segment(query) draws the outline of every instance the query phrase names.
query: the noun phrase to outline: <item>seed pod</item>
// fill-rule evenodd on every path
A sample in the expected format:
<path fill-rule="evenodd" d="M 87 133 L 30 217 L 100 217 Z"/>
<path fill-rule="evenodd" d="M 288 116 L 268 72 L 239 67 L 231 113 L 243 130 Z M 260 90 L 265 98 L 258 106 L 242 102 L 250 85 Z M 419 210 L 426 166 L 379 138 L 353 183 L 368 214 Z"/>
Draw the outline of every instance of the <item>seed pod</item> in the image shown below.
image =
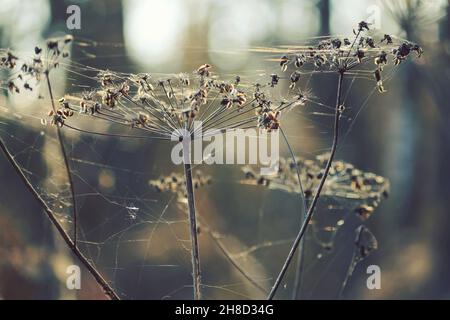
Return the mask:
<path fill-rule="evenodd" d="M 283 73 L 284 72 L 287 70 L 289 59 L 287 55 L 283 55 L 281 58 L 280 62 L 280 66 Z"/>

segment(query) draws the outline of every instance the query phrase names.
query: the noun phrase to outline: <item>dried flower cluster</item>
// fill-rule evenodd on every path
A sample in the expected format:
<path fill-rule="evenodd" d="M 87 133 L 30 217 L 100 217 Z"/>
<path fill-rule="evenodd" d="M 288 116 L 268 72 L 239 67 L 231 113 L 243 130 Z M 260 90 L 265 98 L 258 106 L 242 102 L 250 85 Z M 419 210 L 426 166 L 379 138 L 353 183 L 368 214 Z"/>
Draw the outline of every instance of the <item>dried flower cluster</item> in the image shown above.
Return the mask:
<path fill-rule="evenodd" d="M 99 72 L 96 77 L 100 85 L 98 89 L 93 89 L 78 95 L 68 95 L 61 99 L 58 119 L 52 119 L 52 123 L 63 126 L 69 118 L 75 115 L 82 115 L 103 120 L 147 132 L 156 137 L 163 139 L 170 139 L 171 135 L 175 133 L 182 139 L 182 131 L 187 131 L 193 136 L 195 132 L 194 120 L 203 122 L 203 130 L 212 129 L 222 130 L 240 128 L 258 127 L 269 130 L 278 130 L 281 111 L 289 107 L 304 103 L 299 97 L 295 97 L 290 101 L 275 101 L 270 98 L 270 94 L 264 90 L 270 87 L 269 83 L 264 85 L 244 83 L 239 76 L 231 81 L 220 80 L 218 76 L 212 74 L 210 70 L 212 66 L 206 64 L 201 66 L 192 75 L 182 74 L 155 78 L 148 74 L 130 74 L 124 75 L 103 71 Z"/>
<path fill-rule="evenodd" d="M 149 185 L 154 188 L 158 192 L 169 192 L 177 195 L 178 201 L 186 201 L 187 197 L 186 188 L 186 183 L 185 176 L 177 173 L 173 173 L 167 176 L 163 176 L 158 179 L 152 180 L 149 181 Z M 212 183 L 212 180 L 210 176 L 204 175 L 199 171 L 196 171 L 192 181 L 194 189 L 198 189 Z"/>
<path fill-rule="evenodd" d="M 419 58 L 422 55 L 423 51 L 419 45 L 385 34 L 381 38 L 370 34 L 370 24 L 361 20 L 357 29 L 353 30 L 355 36 L 354 39 L 344 38 L 330 38 L 322 40 L 318 43 L 313 45 L 295 47 L 285 54 L 279 59 L 279 64 L 282 72 L 286 72 L 290 66 L 294 69 L 289 77 L 290 81 L 290 88 L 294 89 L 302 74 L 302 70 L 308 65 L 312 65 L 315 70 L 323 72 L 370 72 L 366 62 L 370 61 L 374 61 L 376 68 L 373 72 L 379 91 L 384 93 L 384 90 L 381 74 L 383 67 L 391 61 L 393 65 L 397 65 L 408 58 L 411 52 L 415 52 Z M 281 77 L 277 74 L 273 74 L 271 84 L 272 86 L 276 85 Z"/>
<path fill-rule="evenodd" d="M 69 56 L 68 47 L 73 40 L 72 36 L 68 35 L 64 37 L 51 39 L 46 42 L 46 50 L 36 46 L 34 50 L 34 55 L 30 61 L 23 61 L 9 50 L 4 51 L 0 51 L 0 67 L 10 69 L 12 74 L 6 82 L 6 86 L 10 93 L 20 93 L 21 88 L 29 91 L 33 91 L 34 83 L 38 84 L 41 80 L 44 73 L 48 73 L 50 70 L 59 66 L 60 60 Z"/>
<path fill-rule="evenodd" d="M 388 196 L 389 188 L 389 182 L 383 177 L 356 169 L 353 165 L 342 161 L 334 161 L 323 189 L 322 194 L 326 196 L 342 198 L 354 201 L 354 212 L 364 220 L 370 216 L 378 205 L 382 198 Z M 286 159 L 281 157 L 278 172 L 271 176 L 264 176 L 257 174 L 255 170 L 248 166 L 243 169 L 245 176 L 243 183 L 257 185 L 261 185 L 273 189 L 283 190 L 291 193 L 298 192 L 299 186 L 296 171 L 296 165 L 292 159 Z M 299 158 L 296 159 L 297 165 L 300 169 L 300 174 L 305 195 L 307 199 L 312 197 L 323 174 L 323 169 L 328 158 L 328 154 L 318 155 L 314 160 Z"/>

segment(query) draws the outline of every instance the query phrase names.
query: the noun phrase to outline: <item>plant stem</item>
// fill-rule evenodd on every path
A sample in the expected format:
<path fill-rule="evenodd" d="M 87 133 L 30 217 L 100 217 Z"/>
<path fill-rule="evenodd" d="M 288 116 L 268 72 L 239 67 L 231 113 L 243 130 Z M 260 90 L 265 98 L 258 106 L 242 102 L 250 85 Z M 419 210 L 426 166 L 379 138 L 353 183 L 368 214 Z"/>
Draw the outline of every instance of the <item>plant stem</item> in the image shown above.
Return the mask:
<path fill-rule="evenodd" d="M 299 198 L 302 204 L 301 206 L 303 210 L 303 216 L 301 222 L 303 222 L 306 217 L 307 211 L 307 204 L 303 187 L 301 180 L 301 176 L 299 167 L 293 151 L 291 146 L 284 131 L 280 125 L 280 130 L 289 150 L 294 165 L 295 165 L 297 177 L 299 184 L 300 192 L 300 196 Z M 295 274 L 294 287 L 292 296 L 292 300 L 296 299 L 301 288 L 301 284 L 304 265 L 305 238 L 301 240 L 300 247 L 300 251 L 298 255 L 296 275 Z"/>
<path fill-rule="evenodd" d="M 8 160 L 32 195 L 39 203 L 45 212 L 50 221 L 74 254 L 88 270 L 103 290 L 106 296 L 113 300 L 120 300 L 114 290 L 78 248 L 64 229 L 56 217 L 54 213 L 48 206 L 26 177 L 19 165 L 7 148 L 3 140 L 0 137 L 0 147 Z"/>
<path fill-rule="evenodd" d="M 200 288 L 201 284 L 200 261 L 199 252 L 198 237 L 195 205 L 193 185 L 192 182 L 192 171 L 190 163 L 186 160 L 184 164 L 184 169 L 186 184 L 187 195 L 188 199 L 189 217 L 190 228 L 191 246 L 192 270 L 193 282 L 193 286 L 194 300 L 201 300 L 201 292 Z"/>
<path fill-rule="evenodd" d="M 77 209 L 75 193 L 72 177 L 70 170 L 70 166 L 67 154 L 64 145 L 63 137 L 60 128 L 58 124 L 56 124 L 57 130 L 57 134 L 65 166 L 69 182 L 72 200 L 73 206 L 73 212 L 74 234 L 74 239 L 73 241 L 76 248 L 77 245 Z M 52 107 L 54 113 L 56 116 L 56 109 L 53 96 L 52 89 L 49 77 L 49 73 L 48 69 L 45 73 L 46 80 L 49 93 Z"/>
<path fill-rule="evenodd" d="M 342 88 L 342 84 L 345 70 L 343 69 L 339 71 L 339 75 L 334 121 L 334 127 L 333 140 L 328 160 L 324 170 L 324 173 L 320 181 L 308 211 L 298 234 L 283 265 L 281 270 L 267 298 L 269 300 L 273 299 L 280 284 L 285 275 L 297 248 L 304 235 L 307 227 L 311 219 L 327 177 L 336 151 L 339 133 L 339 122 L 341 113 L 340 108 L 340 104 Z"/>

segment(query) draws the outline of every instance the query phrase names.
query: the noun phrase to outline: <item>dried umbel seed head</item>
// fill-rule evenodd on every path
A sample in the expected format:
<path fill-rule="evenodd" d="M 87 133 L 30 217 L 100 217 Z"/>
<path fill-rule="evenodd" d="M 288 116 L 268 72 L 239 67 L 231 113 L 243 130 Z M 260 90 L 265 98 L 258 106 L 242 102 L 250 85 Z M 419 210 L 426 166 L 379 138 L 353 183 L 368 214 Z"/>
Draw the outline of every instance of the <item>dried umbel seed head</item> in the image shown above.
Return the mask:
<path fill-rule="evenodd" d="M 250 83 L 242 83 L 242 78 L 227 80 L 221 80 L 218 75 L 209 78 L 207 70 L 210 66 L 205 64 L 198 68 L 198 73 L 194 75 L 184 75 L 164 76 L 160 78 L 144 74 L 132 75 L 118 74 L 108 71 L 101 72 L 97 76 L 101 86 L 88 97 L 83 93 L 80 99 L 75 96 L 67 97 L 73 108 L 83 115 L 93 115 L 97 118 L 140 129 L 152 134 L 152 138 L 170 140 L 172 131 L 188 129 L 192 133 L 196 130 L 193 126 L 194 120 L 199 121 L 207 120 L 211 127 L 217 124 L 219 130 L 224 130 L 228 128 L 253 127 L 258 127 L 258 118 L 254 116 L 253 111 L 257 113 L 264 123 L 261 127 L 273 130 L 278 128 L 278 112 L 288 104 L 283 96 L 283 101 L 277 101 L 277 107 L 272 107 L 272 101 L 267 98 L 263 90 L 270 86 L 254 85 Z M 279 80 L 279 76 L 273 76 L 274 83 Z M 297 74 L 293 74 L 292 80 L 296 81 Z M 143 119 L 142 114 L 147 115 Z M 136 94 L 131 97 L 132 92 Z"/>
<path fill-rule="evenodd" d="M 353 38 L 338 38 L 340 37 L 320 39 L 315 45 L 297 46 L 290 50 L 290 54 L 284 54 L 279 61 L 282 71 L 286 71 L 291 62 L 291 60 L 296 68 L 304 68 L 313 65 L 315 69 L 328 72 L 331 70 L 343 73 L 350 71 L 353 73 L 367 73 L 368 69 L 366 62 L 370 61 L 374 61 L 381 73 L 383 68 L 390 60 L 397 64 L 401 63 L 408 56 L 409 52 L 414 51 L 420 56 L 423 51 L 419 46 L 408 42 L 400 42 L 391 36 L 386 34 L 381 37 L 365 34 L 370 28 L 370 24 L 365 21 L 361 21 L 355 29 Z M 272 79 L 269 83 L 271 87 L 277 85 L 280 79 L 274 75 L 271 75 Z M 385 91 L 383 84 L 377 80 L 378 89 L 380 93 Z M 291 78 L 290 88 L 292 89 L 295 85 Z M 305 73 L 312 71 L 308 68 Z M 285 46 L 278 48 L 285 50 Z M 265 48 L 261 52 L 268 52 Z"/>
<path fill-rule="evenodd" d="M 21 67 L 10 74 L 7 84 L 10 93 L 20 93 L 19 85 L 27 91 L 33 91 L 33 86 L 35 82 L 39 82 L 44 74 L 48 74 L 51 69 L 58 66 L 60 59 L 63 58 L 68 57 L 67 46 L 70 41 L 65 40 L 63 38 L 48 39 L 45 52 L 42 48 L 36 46 L 34 49 L 34 55 L 30 62 L 22 57 L 20 58 L 14 54 L 9 50 L 0 50 L 0 67 L 11 69 L 16 69 L 17 65 Z M 45 55 L 45 60 L 40 56 Z"/>
<path fill-rule="evenodd" d="M 350 210 L 354 211 L 361 219 L 368 219 L 374 211 L 380 201 L 388 194 L 389 186 L 389 182 L 385 179 L 372 173 L 363 172 L 354 168 L 354 166 L 343 161 L 334 161 L 330 169 L 328 178 L 325 183 L 323 188 L 322 195 L 326 197 L 338 198 L 345 200 Z M 318 155 L 315 159 L 308 159 L 296 158 L 295 162 L 290 158 L 280 158 L 278 170 L 276 174 L 269 176 L 262 176 L 255 170 L 248 166 L 243 169 L 245 177 L 244 183 L 254 185 L 262 185 L 267 186 L 272 189 L 280 190 L 291 193 L 295 193 L 299 192 L 299 187 L 297 175 L 297 165 L 299 169 L 305 197 L 309 198 L 313 195 L 323 175 L 324 162 L 328 160 L 329 154 Z"/>

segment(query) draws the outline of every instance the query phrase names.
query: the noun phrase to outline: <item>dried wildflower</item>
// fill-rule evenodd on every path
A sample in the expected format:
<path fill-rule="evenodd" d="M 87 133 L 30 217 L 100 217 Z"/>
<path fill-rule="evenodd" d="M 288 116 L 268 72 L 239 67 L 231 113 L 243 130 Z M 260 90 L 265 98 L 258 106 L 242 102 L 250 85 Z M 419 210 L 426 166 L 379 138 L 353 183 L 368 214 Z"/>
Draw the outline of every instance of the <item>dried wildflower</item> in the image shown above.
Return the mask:
<path fill-rule="evenodd" d="M 380 42 L 382 42 L 386 41 L 387 44 L 393 44 L 393 40 L 391 36 L 387 34 L 385 34 L 383 38 Z"/>
<path fill-rule="evenodd" d="M 305 63 L 306 57 L 302 54 L 299 54 L 295 55 L 295 65 L 298 69 L 299 68 Z"/>
<path fill-rule="evenodd" d="M 394 61 L 395 65 L 399 64 L 407 58 L 411 51 L 415 51 L 419 57 L 423 54 L 423 50 L 419 45 L 408 42 L 403 42 L 398 48 L 394 49 L 393 50 L 393 54 L 395 55 L 395 59 Z"/>
<path fill-rule="evenodd" d="M 272 86 L 270 87 L 275 87 L 278 83 L 280 79 L 280 77 L 279 76 L 275 74 L 271 74 L 270 76 L 271 78 L 271 82 L 269 84 Z"/>
<path fill-rule="evenodd" d="M 334 39 L 331 42 L 332 45 L 334 49 L 339 49 L 341 47 L 342 43 L 342 41 L 338 38 Z"/>
<path fill-rule="evenodd" d="M 284 109 L 293 107 L 299 102 L 292 98 L 274 103 L 263 91 L 269 86 L 254 85 L 247 83 L 243 84 L 240 76 L 230 80 L 222 80 L 217 76 L 212 76 L 208 71 L 209 65 L 205 64 L 200 66 L 194 76 L 183 74 L 158 78 L 145 74 L 118 75 L 109 71 L 103 71 L 97 74 L 97 78 L 100 84 L 100 88 L 94 89 L 88 94 L 82 92 L 81 97 L 71 96 L 66 97 L 71 109 L 75 110 L 80 115 L 91 116 L 150 133 L 149 138 L 170 140 L 178 131 L 182 142 L 184 130 L 190 131 L 191 136 L 202 139 L 202 135 L 195 135 L 194 121 L 205 121 L 204 133 L 207 129 L 213 128 L 222 132 L 227 129 L 239 128 L 258 127 L 268 130 L 276 130 L 279 126 L 279 113 Z M 271 75 L 271 83 L 274 87 L 281 78 L 277 75 Z M 72 129 L 78 128 L 71 124 Z M 296 80 L 295 74 L 291 79 Z M 62 119 L 66 123 L 68 119 Z"/>
<path fill-rule="evenodd" d="M 363 220 L 367 220 L 375 210 L 374 206 L 371 206 L 366 204 L 362 204 L 362 205 L 356 208 L 355 211 Z"/>
<path fill-rule="evenodd" d="M 375 48 L 376 47 L 374 41 L 372 37 L 366 37 L 365 40 L 365 44 L 371 48 Z"/>
<path fill-rule="evenodd" d="M 353 39 L 336 37 L 320 40 L 316 45 L 298 46 L 288 54 L 282 56 L 280 63 L 282 70 L 286 70 L 290 61 L 294 61 L 295 68 L 303 67 L 307 64 L 313 65 L 315 69 L 328 72 L 330 71 L 345 72 L 350 70 L 354 73 L 362 72 L 367 73 L 367 61 L 373 60 L 381 73 L 383 66 L 388 65 L 390 55 L 394 64 L 398 64 L 406 58 L 410 51 L 416 51 L 419 57 L 423 51 L 419 46 L 406 42 L 404 44 L 396 42 L 392 36 L 386 34 L 379 38 L 365 34 L 370 28 L 370 24 L 362 20 L 354 31 L 355 35 Z M 385 92 L 384 87 L 382 83 L 378 83 L 379 92 Z M 274 86 L 278 82 L 276 77 L 270 84 Z M 291 81 L 291 88 L 295 85 Z"/>
<path fill-rule="evenodd" d="M 365 22 L 366 21 L 361 21 L 360 23 L 359 21 L 358 28 L 358 32 L 364 31 L 365 30 L 369 30 L 369 23 Z"/>
<path fill-rule="evenodd" d="M 296 100 L 299 105 L 305 105 L 305 104 L 308 99 L 308 93 L 307 93 L 303 91 L 299 90 L 297 95 L 295 97 Z"/>
<path fill-rule="evenodd" d="M 291 83 L 289 87 L 291 89 L 293 89 L 294 88 L 296 83 L 300 80 L 301 73 L 299 71 L 295 71 L 291 74 L 290 79 Z"/>
<path fill-rule="evenodd" d="M 14 69 L 17 63 L 18 57 L 13 54 L 9 51 L 7 51 L 6 54 L 6 56 L 1 57 L 1 65 L 6 67 L 10 69 Z"/>
<path fill-rule="evenodd" d="M 365 57 L 365 51 L 361 49 L 358 49 L 354 54 L 354 55 L 352 56 L 357 57 L 359 63 L 361 63 L 363 58 Z"/>
<path fill-rule="evenodd" d="M 173 193 L 177 195 L 180 202 L 185 202 L 187 198 L 186 190 L 185 177 L 182 175 L 174 173 L 169 175 L 158 178 L 160 179 L 150 180 L 149 185 L 154 188 L 158 192 L 168 192 Z M 212 181 L 211 177 L 203 175 L 200 171 L 197 171 L 194 176 L 192 181 L 194 189 L 198 189 L 205 186 L 210 185 Z"/>
<path fill-rule="evenodd" d="M 325 56 L 323 55 L 315 55 L 314 58 L 314 64 L 316 68 L 320 68 L 326 61 L 327 60 Z"/>
<path fill-rule="evenodd" d="M 282 72 L 285 72 L 287 69 L 289 61 L 289 59 L 287 55 L 285 55 L 281 57 L 280 61 L 280 65 Z"/>
<path fill-rule="evenodd" d="M 23 86 L 24 88 L 25 89 L 31 91 L 33 91 L 33 88 L 28 84 L 30 83 L 25 82 Z"/>
<path fill-rule="evenodd" d="M 208 77 L 210 75 L 210 71 L 211 65 L 207 64 L 204 64 L 199 67 L 196 72 L 197 74 L 203 77 L 204 76 Z"/>
<path fill-rule="evenodd" d="M 361 219 L 367 219 L 373 211 L 369 212 L 371 208 L 375 209 L 383 197 L 387 196 L 389 188 L 389 182 L 385 179 L 372 173 L 363 172 L 357 169 L 351 164 L 341 161 L 334 161 L 323 189 L 322 194 L 327 197 L 336 197 L 348 200 L 353 204 L 353 210 Z M 300 167 L 300 174 L 303 186 L 305 197 L 308 198 L 313 195 L 322 176 L 324 164 L 327 160 L 328 154 L 318 155 L 314 160 L 300 158 L 296 158 L 296 163 L 291 159 L 280 158 L 279 167 L 278 172 L 270 176 L 262 176 L 250 167 L 244 167 L 245 179 L 243 183 L 266 186 L 272 189 L 282 190 L 290 193 L 298 192 L 299 187 L 296 172 L 296 166 Z"/>
<path fill-rule="evenodd" d="M 387 53 L 385 51 L 381 51 L 378 56 L 374 59 L 375 64 L 380 67 L 383 65 L 387 64 Z"/>
<path fill-rule="evenodd" d="M 20 90 L 13 81 L 9 81 L 7 87 L 8 85 L 8 90 L 12 93 L 20 93 Z"/>
<path fill-rule="evenodd" d="M 374 73 L 378 90 L 381 93 L 387 92 L 386 91 L 384 88 L 381 75 L 381 69 L 379 68 L 377 69 L 376 69 Z"/>
<path fill-rule="evenodd" d="M 378 243 L 375 237 L 369 229 L 362 225 L 357 228 L 356 232 L 355 245 L 357 249 L 357 253 L 355 257 L 357 263 L 367 257 L 370 253 L 378 248 Z"/>
<path fill-rule="evenodd" d="M 269 132 L 273 130 L 277 130 L 278 129 L 280 124 L 279 121 L 280 111 L 269 111 L 267 112 L 263 112 L 258 121 L 259 125 L 258 126 L 265 129 Z"/>

